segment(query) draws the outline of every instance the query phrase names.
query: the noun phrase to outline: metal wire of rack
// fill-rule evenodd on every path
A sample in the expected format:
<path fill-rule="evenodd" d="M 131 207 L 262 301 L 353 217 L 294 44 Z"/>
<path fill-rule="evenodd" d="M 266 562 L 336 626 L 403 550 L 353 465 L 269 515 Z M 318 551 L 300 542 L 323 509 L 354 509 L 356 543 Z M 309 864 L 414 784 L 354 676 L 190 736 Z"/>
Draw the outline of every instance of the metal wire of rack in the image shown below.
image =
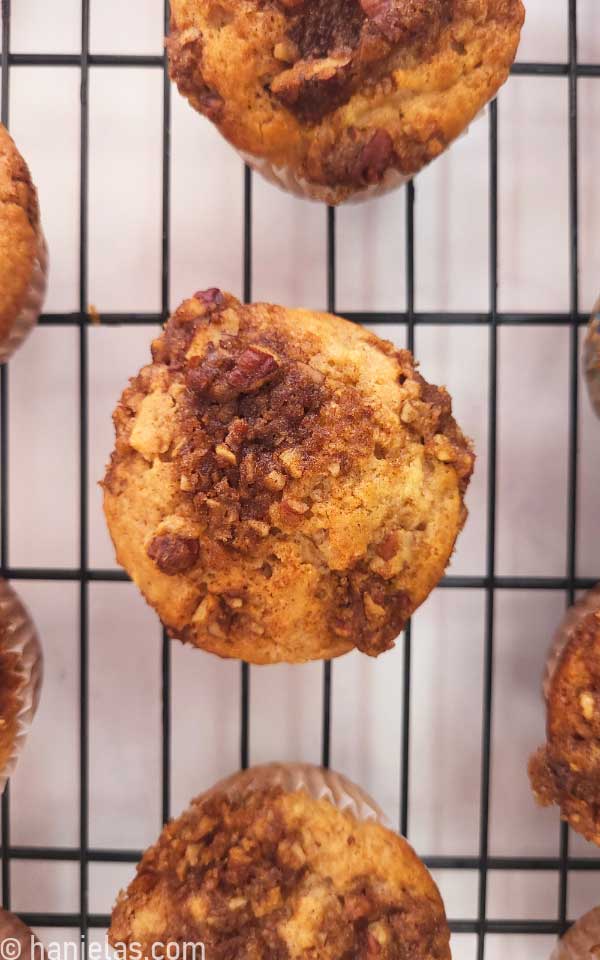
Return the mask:
<path fill-rule="evenodd" d="M 576 576 L 579 400 L 579 330 L 588 317 L 579 312 L 578 185 L 578 81 L 582 78 L 600 78 L 600 64 L 578 63 L 577 0 L 567 0 L 569 18 L 568 63 L 519 62 L 513 66 L 513 75 L 568 78 L 570 309 L 565 313 L 502 313 L 498 308 L 498 104 L 494 101 L 489 108 L 489 304 L 487 312 L 457 313 L 418 312 L 415 308 L 415 206 L 418 187 L 407 185 L 406 224 L 407 248 L 405 266 L 407 309 L 402 313 L 345 312 L 345 317 L 361 323 L 406 324 L 409 349 L 413 350 L 417 329 L 424 325 L 482 325 L 490 329 L 489 375 L 487 517 L 486 573 L 482 576 L 445 576 L 440 587 L 453 590 L 475 588 L 485 591 L 484 661 L 479 849 L 477 856 L 429 856 L 425 863 L 437 870 L 476 870 L 479 876 L 477 917 L 451 920 L 452 931 L 477 935 L 477 960 L 485 957 L 486 934 L 559 934 L 566 930 L 569 872 L 600 870 L 600 856 L 574 857 L 569 854 L 569 829 L 561 825 L 559 857 L 491 856 L 489 851 L 490 785 L 494 675 L 494 605 L 497 590 L 561 590 L 570 605 L 577 591 L 591 587 L 595 580 Z M 9 127 L 10 72 L 23 66 L 77 67 L 80 71 L 79 310 L 69 313 L 44 313 L 40 325 L 77 327 L 79 342 L 79 566 L 71 569 L 11 567 L 9 559 L 8 460 L 8 366 L 0 368 L 0 562 L 3 578 L 30 581 L 68 581 L 79 584 L 79 847 L 16 846 L 11 843 L 9 786 L 2 797 L 1 872 L 4 907 L 11 906 L 11 864 L 15 859 L 79 862 L 79 912 L 21 914 L 26 923 L 39 927 L 73 927 L 86 939 L 90 929 L 107 927 L 109 916 L 89 913 L 88 872 L 91 863 L 136 863 L 141 851 L 91 848 L 89 843 L 88 668 L 89 633 L 88 592 L 89 583 L 127 581 L 125 572 L 90 568 L 88 557 L 88 339 L 88 247 L 89 83 L 90 67 L 155 68 L 163 73 L 162 184 L 162 305 L 160 313 L 103 313 L 102 322 L 109 325 L 162 323 L 169 316 L 171 88 L 165 56 L 142 55 L 95 55 L 90 52 L 90 0 L 81 0 L 81 52 L 73 54 L 17 54 L 11 52 L 11 0 L 2 0 L 1 121 Z M 520 325 L 568 327 L 569 331 L 569 429 L 567 566 L 563 577 L 498 576 L 496 570 L 497 403 L 499 327 Z M 556 917 L 548 920 L 498 920 L 487 917 L 489 871 L 557 871 L 560 879 Z M 401 775 L 399 829 L 406 835 L 409 823 L 411 632 L 409 623 L 404 644 Z M 162 815 L 164 822 L 170 817 L 170 690 L 171 670 L 169 641 L 162 635 Z M 244 168 L 243 296 L 247 302 L 252 298 L 252 172 Z M 321 757 L 323 765 L 329 765 L 331 746 L 331 710 L 334 664 L 323 663 Z M 244 768 L 249 762 L 250 667 L 241 664 L 239 760 Z M 336 215 L 331 207 L 327 212 L 327 308 L 336 310 Z M 168 30 L 169 4 L 164 0 L 164 27 Z"/>

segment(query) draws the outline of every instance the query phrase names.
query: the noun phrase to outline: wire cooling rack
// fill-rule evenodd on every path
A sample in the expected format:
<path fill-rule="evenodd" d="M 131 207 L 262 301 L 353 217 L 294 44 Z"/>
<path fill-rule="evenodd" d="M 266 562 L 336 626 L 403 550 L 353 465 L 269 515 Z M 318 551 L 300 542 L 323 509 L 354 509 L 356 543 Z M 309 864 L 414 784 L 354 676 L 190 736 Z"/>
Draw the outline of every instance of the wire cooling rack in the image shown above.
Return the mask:
<path fill-rule="evenodd" d="M 489 127 L 489 307 L 485 312 L 462 313 L 420 312 L 415 309 L 415 186 L 406 187 L 406 243 L 405 276 L 408 309 L 400 313 L 358 312 L 344 314 L 357 322 L 406 324 L 408 345 L 412 350 L 417 326 L 468 324 L 489 330 L 489 399 L 487 421 L 489 460 L 487 484 L 485 571 L 481 576 L 448 575 L 440 586 L 452 590 L 476 589 L 485 592 L 483 644 L 483 714 L 481 718 L 481 780 L 478 854 L 471 856 L 429 856 L 426 863 L 437 871 L 476 871 L 478 875 L 477 911 L 473 918 L 451 920 L 453 932 L 475 935 L 477 960 L 486 956 L 486 937 L 491 934 L 559 934 L 568 926 L 569 877 L 573 872 L 600 871 L 599 856 L 570 856 L 570 831 L 562 825 L 559 857 L 494 856 L 489 853 L 496 596 L 501 590 L 564 591 L 565 603 L 572 604 L 577 590 L 592 586 L 593 580 L 576 576 L 580 369 L 579 336 L 587 317 L 579 312 L 578 173 L 578 80 L 593 77 L 600 83 L 600 64 L 578 63 L 577 0 L 568 0 L 568 62 L 518 62 L 512 72 L 527 77 L 568 78 L 568 140 L 570 286 L 570 309 L 562 313 L 523 313 L 499 311 L 498 222 L 498 107 L 493 102 L 484 121 Z M 15 861 L 69 861 L 79 865 L 79 909 L 72 913 L 34 912 L 22 914 L 26 922 L 39 928 L 73 928 L 86 938 L 89 930 L 107 927 L 109 916 L 89 912 L 89 866 L 98 863 L 136 863 L 140 851 L 91 848 L 89 824 L 89 697 L 90 583 L 128 580 L 121 571 L 91 568 L 89 560 L 89 345 L 88 282 L 90 251 L 88 222 L 89 192 L 89 68 L 149 68 L 162 73 L 163 104 L 162 149 L 162 307 L 159 313 L 103 313 L 103 325 L 157 324 L 165 320 L 170 310 L 170 198 L 171 88 L 164 56 L 90 53 L 90 0 L 81 1 L 81 52 L 68 54 L 11 53 L 11 0 L 2 0 L 2 120 L 8 127 L 11 78 L 20 67 L 72 67 L 80 71 L 79 306 L 75 313 L 47 313 L 39 320 L 42 326 L 73 327 L 78 334 L 79 452 L 79 561 L 76 568 L 14 568 L 9 561 L 9 370 L 5 365 L 0 372 L 0 482 L 2 488 L 0 554 L 2 575 L 16 581 L 70 581 L 78 586 L 79 644 L 79 841 L 76 847 L 17 846 L 11 843 L 10 787 L 2 797 L 2 886 L 4 906 L 11 906 L 11 867 Z M 498 334 L 501 326 L 566 327 L 569 333 L 569 408 L 567 564 L 563 577 L 502 576 L 497 574 L 496 501 L 498 466 Z M 545 920 L 492 919 L 488 910 L 488 879 L 491 871 L 551 871 L 559 874 L 559 893 L 555 916 Z M 399 828 L 407 834 L 409 825 L 412 647 L 410 626 L 404 640 Z M 171 649 L 166 637 L 162 640 L 162 755 L 161 804 L 163 821 L 170 817 L 171 747 Z M 253 219 L 253 174 L 244 170 L 243 293 L 246 300 L 252 299 Z M 334 666 L 325 663 L 322 674 L 321 758 L 324 765 L 330 764 Z M 249 763 L 251 669 L 241 664 L 239 761 L 243 767 Z M 327 215 L 327 307 L 336 311 L 336 212 L 330 208 Z M 168 9 L 165 3 L 164 24 L 168 28 Z"/>

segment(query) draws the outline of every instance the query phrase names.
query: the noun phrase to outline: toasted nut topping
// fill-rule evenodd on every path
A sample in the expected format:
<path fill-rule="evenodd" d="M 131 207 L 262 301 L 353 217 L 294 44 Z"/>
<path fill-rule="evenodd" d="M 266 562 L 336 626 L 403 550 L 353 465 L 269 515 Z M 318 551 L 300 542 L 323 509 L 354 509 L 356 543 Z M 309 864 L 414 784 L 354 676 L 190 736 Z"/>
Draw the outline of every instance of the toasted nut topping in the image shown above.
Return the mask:
<path fill-rule="evenodd" d="M 234 453 L 224 444 L 218 444 L 215 449 L 215 453 L 218 460 L 223 463 L 231 466 L 237 465 L 237 459 Z"/>
<path fill-rule="evenodd" d="M 370 620 L 381 620 L 385 618 L 386 614 L 386 610 L 373 599 L 370 594 L 365 593 L 363 597 L 363 603 L 366 617 Z"/>
<path fill-rule="evenodd" d="M 403 423 L 409 424 L 417 420 L 419 416 L 419 412 L 414 402 L 407 400 L 402 407 L 400 417 Z"/>
<path fill-rule="evenodd" d="M 274 58 L 285 63 L 295 63 L 299 58 L 300 54 L 297 46 L 290 39 L 286 39 L 276 44 L 274 48 Z"/>
<path fill-rule="evenodd" d="M 156 564 L 161 571 L 170 576 L 186 572 L 196 564 L 199 556 L 199 544 L 197 539 L 170 534 L 164 534 L 154 538 L 147 548 L 147 554 Z"/>
<path fill-rule="evenodd" d="M 228 904 L 228 910 L 234 911 L 245 907 L 247 903 L 247 899 L 243 897 L 239 896 L 231 899 Z"/>
<path fill-rule="evenodd" d="M 394 146 L 390 134 L 385 130 L 379 128 L 365 145 L 360 152 L 354 166 L 354 177 L 359 181 L 369 184 L 379 183 L 390 165 L 394 154 Z"/>
<path fill-rule="evenodd" d="M 422 391 L 421 385 L 417 382 L 419 381 L 409 379 L 404 382 L 403 387 L 404 392 L 412 399 L 420 399 Z"/>
<path fill-rule="evenodd" d="M 282 507 L 290 511 L 295 514 L 301 515 L 305 513 L 309 510 L 309 506 L 304 502 L 291 498 L 282 501 Z"/>
<path fill-rule="evenodd" d="M 579 702 L 584 716 L 586 720 L 590 721 L 593 719 L 595 708 L 595 703 L 593 695 L 589 692 L 585 692 L 581 694 Z"/>
<path fill-rule="evenodd" d="M 224 297 L 222 292 L 217 288 L 210 288 L 203 291 L 199 291 L 194 294 L 194 298 L 207 305 L 220 306 L 224 303 Z"/>
<path fill-rule="evenodd" d="M 275 491 L 280 491 L 286 486 L 286 480 L 285 476 L 276 470 L 272 470 L 265 476 L 263 481 L 265 486 L 270 490 Z"/>
<path fill-rule="evenodd" d="M 252 345 L 240 354 L 233 369 L 227 375 L 228 382 L 232 388 L 241 393 L 253 392 L 259 389 L 271 380 L 276 374 L 280 365 L 274 355 L 260 346 Z"/>
<path fill-rule="evenodd" d="M 300 452 L 296 449 L 290 449 L 279 453 L 279 459 L 283 464 L 286 470 L 291 477 L 298 479 L 302 477 L 304 471 L 302 465 L 302 458 Z"/>
<path fill-rule="evenodd" d="M 233 609 L 241 609 L 243 606 L 243 602 L 242 598 L 235 596 L 224 596 L 223 598 L 228 606 Z"/>
<path fill-rule="evenodd" d="M 439 461 L 446 463 L 453 463 L 457 458 L 457 451 L 455 447 L 447 437 L 441 434 L 437 434 L 432 438 L 432 442 L 435 456 Z"/>
<path fill-rule="evenodd" d="M 207 594 L 207 595 L 198 606 L 192 618 L 192 622 L 197 625 L 202 626 L 206 625 L 211 617 L 219 608 L 219 601 L 213 594 Z"/>
<path fill-rule="evenodd" d="M 394 531 L 387 535 L 384 539 L 376 548 L 376 553 L 385 561 L 389 561 L 398 553 L 399 541 L 398 533 Z"/>
<path fill-rule="evenodd" d="M 270 526 L 266 523 L 261 521 L 253 520 L 248 520 L 247 523 L 250 528 L 254 531 L 262 538 L 266 538 L 269 534 L 270 530 Z"/>

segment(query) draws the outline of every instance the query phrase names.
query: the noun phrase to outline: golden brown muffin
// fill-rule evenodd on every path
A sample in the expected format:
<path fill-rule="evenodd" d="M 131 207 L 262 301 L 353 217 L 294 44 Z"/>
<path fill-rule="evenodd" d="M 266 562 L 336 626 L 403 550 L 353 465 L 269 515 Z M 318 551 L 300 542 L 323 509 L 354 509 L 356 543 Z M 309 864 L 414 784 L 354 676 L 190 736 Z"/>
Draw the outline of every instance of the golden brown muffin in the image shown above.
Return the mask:
<path fill-rule="evenodd" d="M 42 676 L 42 656 L 35 628 L 27 611 L 7 581 L 0 580 L 0 791 L 2 790 L 14 766 L 37 706 Z"/>
<path fill-rule="evenodd" d="M 193 107 L 213 121 L 225 137 L 261 172 L 291 191 L 330 203 L 363 197 L 403 182 L 440 154 L 467 126 L 506 80 L 517 49 L 525 11 L 520 0 L 172 0 L 169 51 L 172 78 Z"/>
<path fill-rule="evenodd" d="M 600 300 L 594 309 L 589 325 L 584 347 L 584 372 L 591 403 L 596 414 L 600 417 Z"/>
<path fill-rule="evenodd" d="M 0 580 L 0 793 L 4 788 L 7 780 L 12 772 L 37 708 L 42 680 L 42 654 L 36 630 L 29 614 L 10 585 L 4 580 Z"/>
<path fill-rule="evenodd" d="M 338 809 L 327 799 L 315 799 L 303 790 L 287 791 L 280 786 L 246 787 L 248 774 L 241 776 L 239 789 L 216 789 L 196 799 L 185 813 L 165 828 L 157 844 L 146 852 L 127 891 L 120 895 L 113 912 L 109 941 L 115 946 L 139 943 L 143 957 L 150 957 L 154 942 L 203 943 L 207 960 L 384 960 L 450 960 L 449 932 L 440 895 L 429 873 L 406 841 L 376 822 L 360 822 L 351 812 Z"/>
<path fill-rule="evenodd" d="M 463 498 L 475 457 L 453 418 L 447 390 L 429 385 L 416 370 L 412 356 L 342 318 L 263 304 L 247 306 L 215 289 L 198 293 L 180 306 L 152 347 L 153 362 L 132 380 L 115 412 L 116 446 L 105 479 L 105 512 L 118 557 L 173 635 L 217 654 L 262 663 L 331 658 L 356 647 L 373 656 L 390 647 L 409 616 L 441 578 L 466 515 Z"/>
<path fill-rule="evenodd" d="M 562 818 L 587 839 L 600 845 L 600 593 L 597 589 L 570 611 L 555 641 L 555 647 L 551 655 L 545 685 L 547 704 L 547 743 L 530 759 L 529 770 L 533 791 L 538 802 L 544 806 L 556 804 L 560 807 Z"/>
<path fill-rule="evenodd" d="M 45 292 L 47 259 L 45 243 L 41 230 L 37 194 L 27 166 L 5 128 L 0 124 L 0 362 L 7 360 L 27 335 L 36 321 L 41 309 Z"/>

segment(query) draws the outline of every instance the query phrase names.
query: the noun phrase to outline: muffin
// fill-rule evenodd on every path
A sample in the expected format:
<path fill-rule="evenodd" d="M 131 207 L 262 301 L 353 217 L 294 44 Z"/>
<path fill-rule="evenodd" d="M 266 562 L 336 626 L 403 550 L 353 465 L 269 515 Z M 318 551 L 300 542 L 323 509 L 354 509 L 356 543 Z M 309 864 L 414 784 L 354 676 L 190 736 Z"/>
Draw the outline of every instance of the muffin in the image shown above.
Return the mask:
<path fill-rule="evenodd" d="M 37 708 L 42 683 L 43 663 L 42 653 L 36 630 L 28 612 L 6 580 L 0 580 L 0 793 L 15 767 Z"/>
<path fill-rule="evenodd" d="M 40 222 L 37 194 L 27 166 L 5 128 L 0 124 L 0 362 L 5 362 L 23 341 L 37 320 L 42 308 L 46 287 L 47 253 Z"/>
<path fill-rule="evenodd" d="M 544 691 L 547 707 L 547 743 L 530 759 L 529 770 L 534 795 L 542 806 L 558 804 L 562 818 L 587 839 L 600 845 L 600 588 L 597 587 L 571 608 L 555 637 L 544 681 Z"/>
<path fill-rule="evenodd" d="M 600 957 L 600 908 L 595 908 L 580 919 L 565 935 L 559 942 L 552 954 L 550 960 L 593 960 Z"/>
<path fill-rule="evenodd" d="M 2 953 L 2 958 L 18 960 L 31 960 L 32 956 L 36 960 L 44 960 L 45 955 L 43 946 L 33 932 L 20 918 L 5 910 L 0 909 L 0 942 L 3 946 Z"/>
<path fill-rule="evenodd" d="M 600 300 L 594 308 L 594 312 L 590 321 L 584 346 L 584 373 L 592 406 L 596 414 L 600 417 Z"/>
<path fill-rule="evenodd" d="M 197 799 L 180 818 L 166 826 L 157 844 L 144 854 L 130 887 L 120 895 L 113 912 L 109 940 L 115 946 L 139 944 L 143 958 L 152 956 L 153 943 L 167 942 L 204 944 L 206 959 L 289 960 L 391 960 L 450 960 L 449 933 L 442 901 L 431 876 L 406 841 L 373 819 L 366 821 L 356 815 L 354 796 L 358 789 L 335 774 L 308 767 L 264 767 L 231 778 Z M 359 790 L 359 804 L 372 805 Z M 349 804 L 344 811 L 337 804 L 345 801 Z"/>
<path fill-rule="evenodd" d="M 245 306 L 229 295 L 213 289 L 198 293 L 179 307 L 152 346 L 153 362 L 129 383 L 115 412 L 116 445 L 104 482 L 104 508 L 117 557 L 173 636 L 224 657 L 236 657 L 253 663 L 298 662 L 338 656 L 355 647 L 374 657 L 391 646 L 410 615 L 441 578 L 466 515 L 464 496 L 474 462 L 471 446 L 453 420 L 448 392 L 427 383 L 416 370 L 413 358 L 355 324 L 333 316 L 263 304 Z"/>
<path fill-rule="evenodd" d="M 168 43 L 171 77 L 194 108 L 208 117 L 256 170 L 291 192 L 333 204 L 378 194 L 407 180 L 443 151 L 462 132 L 506 80 L 517 49 L 525 12 L 521 0 L 234 0 L 171 0 L 171 33 Z"/>

